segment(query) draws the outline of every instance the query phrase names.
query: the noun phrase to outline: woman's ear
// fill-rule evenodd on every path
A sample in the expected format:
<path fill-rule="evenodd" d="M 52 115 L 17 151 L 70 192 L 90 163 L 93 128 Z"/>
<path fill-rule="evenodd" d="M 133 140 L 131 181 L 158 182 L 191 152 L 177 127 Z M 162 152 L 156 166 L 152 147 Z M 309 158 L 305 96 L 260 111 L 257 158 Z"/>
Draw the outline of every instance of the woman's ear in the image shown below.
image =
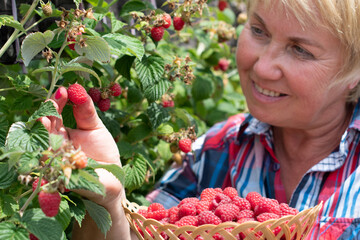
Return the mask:
<path fill-rule="evenodd" d="M 348 86 L 349 90 L 352 90 L 353 89 L 358 85 L 359 81 L 360 80 L 358 80 L 351 82 Z"/>

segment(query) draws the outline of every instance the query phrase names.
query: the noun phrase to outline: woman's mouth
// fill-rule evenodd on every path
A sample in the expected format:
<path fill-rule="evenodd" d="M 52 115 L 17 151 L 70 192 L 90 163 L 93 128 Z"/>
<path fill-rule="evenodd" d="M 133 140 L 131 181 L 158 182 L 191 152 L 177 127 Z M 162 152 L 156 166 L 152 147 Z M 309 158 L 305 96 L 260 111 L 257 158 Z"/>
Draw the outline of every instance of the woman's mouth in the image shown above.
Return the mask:
<path fill-rule="evenodd" d="M 255 89 L 260 93 L 266 96 L 273 97 L 287 96 L 285 95 L 287 94 L 283 94 L 279 92 L 277 92 L 270 90 L 262 88 L 254 82 L 253 81 Z"/>

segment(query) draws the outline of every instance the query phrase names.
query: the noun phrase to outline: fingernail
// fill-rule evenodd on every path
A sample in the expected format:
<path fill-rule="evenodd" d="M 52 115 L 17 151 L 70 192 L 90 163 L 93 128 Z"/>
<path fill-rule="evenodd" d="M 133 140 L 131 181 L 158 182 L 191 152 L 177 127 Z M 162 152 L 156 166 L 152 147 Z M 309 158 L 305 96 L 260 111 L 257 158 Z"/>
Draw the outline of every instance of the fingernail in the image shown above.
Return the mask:
<path fill-rule="evenodd" d="M 55 99 L 59 99 L 61 97 L 61 93 L 60 89 L 58 89 L 55 94 Z"/>

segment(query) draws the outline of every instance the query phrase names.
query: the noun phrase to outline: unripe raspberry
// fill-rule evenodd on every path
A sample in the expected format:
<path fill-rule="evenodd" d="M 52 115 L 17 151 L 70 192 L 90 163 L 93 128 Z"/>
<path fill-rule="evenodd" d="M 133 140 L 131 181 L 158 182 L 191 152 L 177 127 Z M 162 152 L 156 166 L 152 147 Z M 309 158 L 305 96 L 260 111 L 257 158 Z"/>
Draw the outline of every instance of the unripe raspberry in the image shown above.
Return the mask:
<path fill-rule="evenodd" d="M 43 5 L 42 6 L 42 10 L 45 16 L 51 16 L 53 12 L 52 7 L 50 2 L 47 3 Z"/>
<path fill-rule="evenodd" d="M 181 17 L 180 17 L 177 16 L 173 18 L 173 21 L 174 29 L 178 31 L 182 30 L 185 24 L 185 23 Z"/>
<path fill-rule="evenodd" d="M 60 203 L 61 201 L 61 197 L 59 193 L 57 192 L 49 193 L 51 192 L 44 191 L 40 191 L 38 198 L 39 203 L 40 207 L 46 216 L 51 217 L 52 217 L 56 216 L 59 210 Z"/>
<path fill-rule="evenodd" d="M 113 83 L 109 88 L 111 92 L 112 96 L 120 96 L 122 92 L 122 89 L 119 83 Z"/>
<path fill-rule="evenodd" d="M 88 159 L 86 155 L 83 151 L 80 150 L 80 151 L 74 153 L 70 158 L 70 162 L 74 163 L 74 165 L 77 169 L 81 169 L 86 167 Z"/>
<path fill-rule="evenodd" d="M 85 103 L 87 100 L 88 95 L 84 87 L 81 85 L 77 83 L 70 85 L 67 90 L 69 100 L 75 104 L 78 105 Z"/>
<path fill-rule="evenodd" d="M 99 99 L 101 100 L 97 103 L 99 110 L 100 108 L 100 111 L 104 112 L 108 110 L 109 110 L 110 106 L 111 106 L 111 102 L 109 98 L 105 98 L 107 99 Z"/>
<path fill-rule="evenodd" d="M 101 98 L 101 93 L 100 89 L 96 88 L 90 88 L 88 92 L 89 95 L 92 99 L 94 103 L 98 103 Z"/>

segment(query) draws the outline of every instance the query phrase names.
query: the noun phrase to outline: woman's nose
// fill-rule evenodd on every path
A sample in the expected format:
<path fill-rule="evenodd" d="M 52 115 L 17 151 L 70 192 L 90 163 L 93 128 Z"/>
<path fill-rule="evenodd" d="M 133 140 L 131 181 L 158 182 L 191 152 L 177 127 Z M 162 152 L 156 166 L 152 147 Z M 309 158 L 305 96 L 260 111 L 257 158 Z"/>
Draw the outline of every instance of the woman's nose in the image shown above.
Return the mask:
<path fill-rule="evenodd" d="M 277 45 L 270 43 L 262 47 L 262 49 L 259 49 L 257 58 L 253 66 L 253 70 L 257 77 L 262 79 L 265 80 L 277 80 L 281 78 L 282 76 L 282 65 L 281 61 L 282 57 L 282 52 L 279 46 L 275 46 Z"/>

